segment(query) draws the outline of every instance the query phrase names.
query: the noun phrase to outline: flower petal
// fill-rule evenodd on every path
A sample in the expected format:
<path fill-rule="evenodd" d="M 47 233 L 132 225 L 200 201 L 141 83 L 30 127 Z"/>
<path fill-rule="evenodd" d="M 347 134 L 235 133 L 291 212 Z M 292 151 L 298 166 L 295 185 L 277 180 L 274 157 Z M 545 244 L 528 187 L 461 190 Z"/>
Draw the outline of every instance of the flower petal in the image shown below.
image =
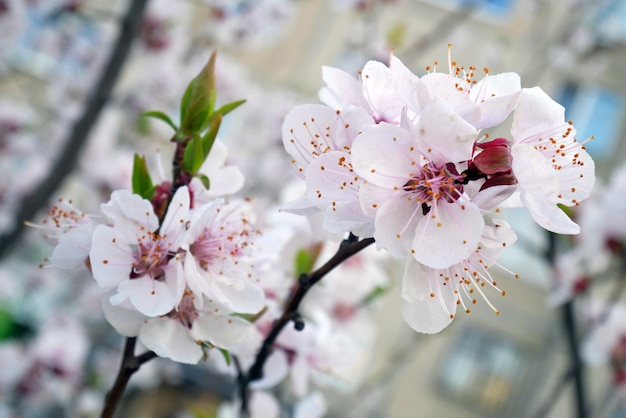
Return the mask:
<path fill-rule="evenodd" d="M 452 203 L 444 202 L 437 205 L 425 216 L 421 218 L 416 228 L 412 249 L 413 255 L 416 260 L 432 268 L 446 268 L 461 261 L 469 256 L 476 248 L 481 237 L 484 225 L 484 220 L 480 209 L 475 204 L 457 202 Z"/>
<path fill-rule="evenodd" d="M 229 349 L 235 349 L 245 343 L 252 334 L 253 329 L 252 324 L 240 318 L 229 316 L 228 317 L 210 314 L 206 314 L 199 317 L 195 320 L 191 330 L 192 336 L 196 339 L 207 341 L 220 348 Z"/>
<path fill-rule="evenodd" d="M 429 268 L 409 257 L 406 261 L 402 289 L 402 313 L 405 320 L 415 331 L 425 333 L 437 333 L 450 324 L 456 311 L 457 299 L 451 288 L 438 285 L 436 281 L 440 279 L 438 270 Z"/>
<path fill-rule="evenodd" d="M 177 362 L 189 364 L 197 364 L 201 359 L 203 354 L 200 346 L 190 337 L 189 332 L 181 323 L 176 320 L 163 317 L 151 319 L 142 327 L 139 333 L 139 339 L 147 348 L 155 352 L 159 357 L 168 358 Z"/>
<path fill-rule="evenodd" d="M 123 282 L 128 280 L 134 260 L 133 254 L 123 235 L 116 229 L 103 225 L 99 225 L 94 231 L 93 235 L 91 248 L 89 256 L 92 273 L 94 278 L 100 287 L 105 289 L 108 288 L 116 287 Z"/>

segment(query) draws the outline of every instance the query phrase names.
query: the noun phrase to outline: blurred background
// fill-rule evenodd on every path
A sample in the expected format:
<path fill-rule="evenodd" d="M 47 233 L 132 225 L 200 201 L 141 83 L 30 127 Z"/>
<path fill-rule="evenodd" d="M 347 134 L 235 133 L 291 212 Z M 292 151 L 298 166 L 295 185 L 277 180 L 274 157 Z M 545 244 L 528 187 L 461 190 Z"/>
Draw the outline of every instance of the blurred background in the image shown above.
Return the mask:
<path fill-rule="evenodd" d="M 579 140 L 595 136 L 586 146 L 595 159 L 599 183 L 606 183 L 626 155 L 624 128 L 626 92 L 626 0 L 213 0 L 149 1 L 145 11 L 132 13 L 130 0 L 0 0 L 0 357 L 0 417 L 95 416 L 116 372 L 122 341 L 101 317 L 98 288 L 84 271 L 68 272 L 44 266 L 51 249 L 34 228 L 23 229 L 23 220 L 37 221 L 57 198 L 70 199 L 85 212 L 95 212 L 113 189 L 129 188 L 133 153 L 172 152 L 166 125 L 140 117 L 145 110 L 162 110 L 174 114 L 187 82 L 201 69 L 213 49 L 218 49 L 217 77 L 219 102 L 246 98 L 247 103 L 227 118 L 219 135 L 230 149 L 230 163 L 239 165 L 247 178 L 244 194 L 272 201 L 280 199 L 283 185 L 295 178 L 281 144 L 281 119 L 294 105 L 318 102 L 317 92 L 323 85 L 321 66 L 333 66 L 355 75 L 369 59 L 387 62 L 391 51 L 420 76 L 436 61 L 439 71 L 447 72 L 448 44 L 452 44 L 452 59 L 465 66 L 488 67 L 490 73 L 519 72 L 523 88 L 538 85 L 566 108 L 566 117 L 574 122 Z M 617 357 L 601 366 L 582 365 L 576 347 L 587 335 L 590 303 L 610 297 L 612 307 L 622 298 L 623 268 L 610 270 L 582 298 L 562 297 L 563 288 L 555 283 L 554 250 L 569 250 L 576 242 L 554 239 L 537 229 L 524 212 L 511 211 L 520 242 L 500 259 L 503 266 L 521 275 L 518 281 L 504 276 L 499 285 L 508 292 L 506 298 L 491 298 L 501 311 L 498 317 L 483 303 L 438 335 L 417 335 L 403 322 L 397 302 L 398 285 L 382 297 L 378 314 L 379 338 L 362 384 L 343 393 L 329 392 L 329 417 L 611 417 L 626 417 L 622 384 L 615 374 Z M 233 384 L 217 378 L 213 384 L 204 372 L 159 360 L 150 363 L 135 376 L 124 416 L 172 417 L 181 411 L 214 407 L 221 397 L 229 396 Z M 121 33 L 132 24 L 138 25 L 137 35 L 117 41 Z M 613 223 L 626 222 L 626 214 L 615 210 Z M 397 267 L 389 266 L 390 279 L 402 277 Z M 119 43 L 130 48 L 126 57 L 121 55 Z"/>

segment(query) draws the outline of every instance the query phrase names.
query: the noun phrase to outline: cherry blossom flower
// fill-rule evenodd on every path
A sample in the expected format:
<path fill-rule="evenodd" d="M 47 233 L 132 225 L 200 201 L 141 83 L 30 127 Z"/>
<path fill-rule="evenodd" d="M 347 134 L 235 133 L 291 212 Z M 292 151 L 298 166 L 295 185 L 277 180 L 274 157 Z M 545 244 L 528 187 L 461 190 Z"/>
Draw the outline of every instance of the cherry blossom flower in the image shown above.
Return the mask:
<path fill-rule="evenodd" d="M 519 184 L 521 202 L 530 212 L 534 220 L 545 229 L 558 233 L 571 234 L 579 234 L 580 228 L 556 205 L 575 206 L 588 197 L 595 180 L 594 163 L 582 144 L 574 138 L 575 132 L 572 124 L 564 121 L 564 108 L 553 100 L 539 87 L 523 90 L 514 114 L 514 120 L 511 130 L 513 144 L 511 149 L 512 159 L 512 170 Z"/>
<path fill-rule="evenodd" d="M 182 187 L 177 190 L 161 225 L 155 214 L 150 202 L 125 190 L 114 191 L 109 202 L 101 206 L 101 211 L 111 222 L 113 226 L 101 225 L 94 230 L 90 255 L 90 264 L 94 278 L 103 289 L 116 288 L 117 292 L 113 297 L 112 303 L 117 304 L 128 298 L 138 311 L 150 317 L 167 314 L 180 302 L 185 286 L 181 256 L 176 254 L 189 220 L 190 197 L 188 187 Z"/>
<path fill-rule="evenodd" d="M 387 124 L 381 124 L 361 134 L 355 142 L 353 149 L 353 163 L 355 171 L 367 181 L 359 189 L 359 197 L 363 211 L 371 216 L 375 216 L 375 228 L 374 237 L 379 248 L 384 248 L 393 256 L 399 258 L 412 254 L 418 262 L 433 268 L 446 268 L 468 257 L 475 249 L 481 236 L 484 223 L 481 210 L 463 192 L 463 177 L 455 168 L 454 163 L 471 160 L 476 129 L 457 115 L 451 112 L 436 99 L 426 108 L 414 130 L 410 131 L 399 126 Z"/>
<path fill-rule="evenodd" d="M 506 246 L 513 244 L 516 240 L 516 235 L 506 222 L 501 220 L 493 220 L 493 226 L 485 224 L 479 243 L 473 252 L 465 259 L 456 264 L 440 269 L 430 268 L 418 262 L 412 257 L 408 257 L 405 266 L 402 289 L 403 306 L 402 311 L 405 321 L 416 331 L 426 333 L 435 333 L 440 331 L 450 324 L 454 317 L 459 305 L 469 314 L 471 305 L 477 303 L 477 295 L 481 296 L 490 307 L 497 313 L 499 312 L 491 303 L 483 291 L 483 286 L 491 287 L 501 294 L 506 295 L 498 286 L 488 269 L 495 264 L 498 256 Z"/>
<path fill-rule="evenodd" d="M 234 312 L 243 313 L 256 313 L 262 309 L 264 304 L 264 293 L 256 281 L 253 259 L 251 252 L 255 237 L 260 234 L 253 226 L 253 213 L 250 206 L 244 202 L 234 202 L 227 205 L 220 199 L 193 210 L 189 227 L 182 244 L 186 251 L 183 264 L 186 282 L 197 298 L 197 303 L 202 304 L 202 295 L 228 307 Z"/>

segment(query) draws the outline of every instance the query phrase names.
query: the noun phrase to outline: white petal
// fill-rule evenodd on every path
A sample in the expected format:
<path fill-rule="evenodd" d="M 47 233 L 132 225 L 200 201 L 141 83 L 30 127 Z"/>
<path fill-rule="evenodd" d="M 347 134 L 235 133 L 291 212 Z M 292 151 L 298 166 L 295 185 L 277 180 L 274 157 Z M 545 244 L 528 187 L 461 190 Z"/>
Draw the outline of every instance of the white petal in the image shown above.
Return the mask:
<path fill-rule="evenodd" d="M 140 312 L 149 317 L 154 317 L 167 314 L 180 302 L 176 299 L 175 295 L 167 284 L 159 280 L 155 280 L 146 274 L 145 276 L 125 281 L 119 285 L 118 292 L 127 296 L 135 308 Z"/>
<path fill-rule="evenodd" d="M 134 260 L 134 256 L 128 244 L 118 230 L 104 225 L 100 225 L 94 230 L 91 248 L 89 256 L 93 277 L 101 288 L 110 288 L 115 287 L 128 280 Z"/>
<path fill-rule="evenodd" d="M 334 109 L 343 109 L 348 105 L 352 105 L 358 107 L 369 108 L 363 96 L 362 85 L 355 77 L 341 70 L 332 67 L 322 66 L 322 77 L 327 87 L 320 90 L 319 95 L 321 101 Z"/>
<path fill-rule="evenodd" d="M 412 248 L 413 254 L 416 260 L 432 268 L 446 268 L 465 259 L 476 249 L 483 230 L 484 220 L 480 209 L 472 203 L 462 203 L 458 201 L 453 203 L 443 202 L 432 208 L 428 214 L 421 219 L 415 230 L 415 237 Z"/>
<path fill-rule="evenodd" d="M 312 161 L 306 171 L 306 175 L 307 197 L 312 203 L 321 209 L 329 207 L 332 203 L 349 202 L 357 201 L 358 197 L 358 190 L 360 179 L 356 177 L 349 162 L 350 156 L 347 152 L 339 151 L 331 151 Z"/>
<path fill-rule="evenodd" d="M 206 314 L 199 317 L 195 320 L 191 331 L 194 338 L 199 340 L 208 341 L 219 348 L 230 349 L 236 349 L 250 337 L 252 328 L 252 324 L 240 318 L 234 317 L 227 317 L 209 314 Z"/>
<path fill-rule="evenodd" d="M 134 337 L 138 335 L 140 329 L 144 324 L 147 317 L 133 309 L 128 309 L 119 305 L 113 305 L 110 301 L 110 292 L 102 295 L 101 302 L 103 313 L 106 319 L 117 332 L 122 335 L 128 337 Z"/>
<path fill-rule="evenodd" d="M 374 237 L 376 241 L 377 247 L 387 250 L 394 257 L 399 258 L 403 257 L 409 253 L 418 221 L 422 218 L 422 209 L 416 205 L 415 201 L 408 201 L 405 197 L 400 197 L 385 202 L 381 205 L 376 214 Z"/>
<path fill-rule="evenodd" d="M 521 90 L 521 82 L 518 74 L 510 72 L 486 77 L 477 83 L 472 89 L 470 94 L 470 98 L 479 104 L 480 114 L 480 121 L 475 125 L 477 129 L 484 129 L 498 125 L 504 121 L 516 106 Z"/>
<path fill-rule="evenodd" d="M 405 321 L 416 331 L 424 333 L 435 333 L 440 331 L 450 324 L 456 311 L 456 302 L 457 298 L 449 287 L 441 286 L 435 281 L 440 280 L 438 270 L 428 268 L 409 257 L 405 265 L 402 289 L 402 296 L 403 300 L 402 311 Z"/>
<path fill-rule="evenodd" d="M 512 125 L 511 132 L 516 142 L 522 141 L 527 138 L 533 137 L 538 133 L 550 131 L 555 127 L 564 123 L 565 108 L 552 99 L 539 87 L 528 88 L 522 89 L 514 116 L 514 120 Z"/>
<path fill-rule="evenodd" d="M 93 224 L 84 224 L 73 228 L 61 236 L 50 258 L 51 263 L 57 267 L 63 269 L 72 269 L 77 268 L 85 264 L 90 252 L 92 239 L 94 228 Z"/>
<path fill-rule="evenodd" d="M 420 119 L 415 129 L 420 150 L 428 160 L 443 164 L 450 162 L 463 162 L 471 159 L 475 141 L 478 131 L 469 123 L 445 106 L 441 100 L 436 98 L 426 106 Z"/>
<path fill-rule="evenodd" d="M 307 216 L 315 214 L 320 212 L 320 209 L 313 204 L 309 198 L 306 195 L 285 204 L 281 207 L 281 211 L 291 213 L 296 215 Z"/>
<path fill-rule="evenodd" d="M 178 249 L 179 242 L 183 232 L 185 231 L 189 221 L 190 199 L 189 189 L 185 186 L 178 188 L 171 201 L 159 232 L 165 241 L 174 246 L 169 249 L 175 253 Z"/>
<path fill-rule="evenodd" d="M 125 190 L 117 190 L 112 193 L 110 201 L 101 205 L 101 211 L 106 217 L 112 221 L 114 225 L 122 233 L 126 235 L 129 240 L 145 230 L 152 231 L 156 230 L 159 224 L 151 203 L 137 195 Z"/>
<path fill-rule="evenodd" d="M 202 357 L 202 348 L 190 337 L 189 332 L 181 323 L 176 320 L 167 318 L 156 318 L 148 321 L 141 329 L 139 335 L 140 341 L 149 349 L 155 352 L 159 357 L 168 358 L 177 362 L 189 364 L 197 364 Z"/>
<path fill-rule="evenodd" d="M 314 392 L 299 401 L 296 405 L 293 417 L 296 418 L 322 418 L 326 415 L 328 408 L 324 396 L 319 392 Z"/>
<path fill-rule="evenodd" d="M 378 186 L 387 188 L 402 187 L 413 175 L 419 167 L 420 156 L 416 148 L 417 144 L 411 134 L 405 130 L 395 125 L 382 123 L 367 130 L 356 138 L 352 150 L 352 164 L 355 172 L 368 181 Z"/>
<path fill-rule="evenodd" d="M 579 233 L 579 227 L 556 205 L 559 186 L 559 181 L 556 172 L 541 153 L 528 144 L 514 144 L 511 151 L 512 159 L 512 170 L 518 180 L 521 191 L 520 197 L 522 202 L 528 209 L 532 217 L 538 224 L 546 229 L 557 233 L 574 234 Z"/>

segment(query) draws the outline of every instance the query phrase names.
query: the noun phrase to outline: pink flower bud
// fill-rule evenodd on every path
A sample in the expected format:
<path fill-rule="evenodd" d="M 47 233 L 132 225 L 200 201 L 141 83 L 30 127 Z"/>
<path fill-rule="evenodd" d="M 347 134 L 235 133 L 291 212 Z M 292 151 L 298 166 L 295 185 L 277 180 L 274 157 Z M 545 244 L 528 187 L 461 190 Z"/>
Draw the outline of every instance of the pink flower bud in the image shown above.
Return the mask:
<path fill-rule="evenodd" d="M 508 142 L 505 138 L 498 138 L 486 143 L 478 144 L 478 147 L 484 149 L 473 159 L 473 163 L 479 171 L 485 174 L 490 175 L 507 172 L 511 170 L 511 165 L 512 161 L 510 149 Z"/>

